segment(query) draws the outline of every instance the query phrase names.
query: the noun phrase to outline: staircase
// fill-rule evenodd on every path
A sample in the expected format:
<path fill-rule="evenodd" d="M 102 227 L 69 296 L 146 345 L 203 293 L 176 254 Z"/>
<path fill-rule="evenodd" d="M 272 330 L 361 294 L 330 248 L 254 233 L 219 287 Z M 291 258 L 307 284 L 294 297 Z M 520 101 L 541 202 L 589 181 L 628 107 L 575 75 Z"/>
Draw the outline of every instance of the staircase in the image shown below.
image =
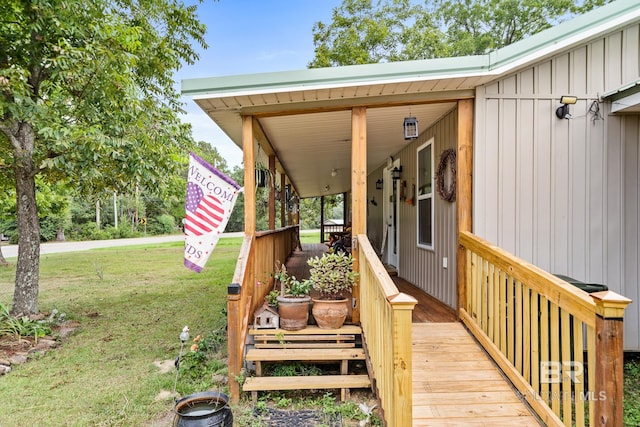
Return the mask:
<path fill-rule="evenodd" d="M 254 346 L 248 350 L 245 359 L 255 363 L 256 376 L 246 378 L 242 387 L 244 391 L 251 391 L 253 400 L 257 400 L 259 391 L 291 390 L 306 389 L 341 389 L 341 400 L 347 400 L 350 388 L 371 388 L 371 380 L 367 374 L 353 374 L 349 361 L 365 361 L 366 356 L 361 344 L 361 327 L 353 325 L 346 325 L 339 329 L 322 329 L 311 325 L 300 331 L 289 331 L 281 329 L 250 329 L 249 333 L 253 338 Z M 340 365 L 340 375 L 301 376 L 263 376 L 263 363 L 288 362 L 308 363 L 336 363 Z"/>

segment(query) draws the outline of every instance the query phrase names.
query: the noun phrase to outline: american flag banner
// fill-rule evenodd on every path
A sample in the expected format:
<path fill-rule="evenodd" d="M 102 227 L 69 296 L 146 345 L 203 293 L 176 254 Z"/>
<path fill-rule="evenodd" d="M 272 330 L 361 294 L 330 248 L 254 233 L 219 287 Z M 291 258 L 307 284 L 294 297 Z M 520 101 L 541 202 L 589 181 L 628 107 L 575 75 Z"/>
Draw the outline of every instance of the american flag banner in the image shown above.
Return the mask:
<path fill-rule="evenodd" d="M 194 271 L 201 272 L 226 226 L 241 188 L 236 182 L 193 153 L 190 153 L 184 225 L 185 239 L 184 266 Z"/>

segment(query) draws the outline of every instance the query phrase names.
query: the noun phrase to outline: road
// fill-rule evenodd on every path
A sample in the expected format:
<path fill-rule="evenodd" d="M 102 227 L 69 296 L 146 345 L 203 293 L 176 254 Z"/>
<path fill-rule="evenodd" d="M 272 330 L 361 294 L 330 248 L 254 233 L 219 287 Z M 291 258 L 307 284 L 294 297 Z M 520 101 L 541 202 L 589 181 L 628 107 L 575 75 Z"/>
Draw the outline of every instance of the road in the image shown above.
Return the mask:
<path fill-rule="evenodd" d="M 184 241 L 184 235 L 179 235 L 159 236 L 135 238 L 104 240 L 81 241 L 73 242 L 49 242 L 40 244 L 40 251 L 41 255 L 46 254 L 81 251 L 99 248 L 126 246 L 158 243 Z M 5 258 L 17 257 L 18 245 L 8 245 L 2 244 L 1 249 L 2 253 Z M 234 237 L 243 236 L 245 232 L 232 232 L 228 233 L 223 233 L 222 237 Z M 312 233 L 316 233 L 320 230 L 302 230 L 300 234 Z"/>

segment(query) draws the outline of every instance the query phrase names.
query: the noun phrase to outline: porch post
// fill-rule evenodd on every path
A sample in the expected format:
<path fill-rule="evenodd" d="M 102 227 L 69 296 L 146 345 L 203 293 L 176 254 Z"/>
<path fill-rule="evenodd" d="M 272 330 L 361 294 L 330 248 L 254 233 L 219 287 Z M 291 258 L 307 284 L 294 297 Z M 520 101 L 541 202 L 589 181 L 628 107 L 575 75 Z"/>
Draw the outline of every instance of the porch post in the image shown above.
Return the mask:
<path fill-rule="evenodd" d="M 624 371 L 623 367 L 624 355 L 623 338 L 624 326 L 623 322 L 624 310 L 631 300 L 625 297 L 609 291 L 603 291 L 590 294 L 596 304 L 596 339 L 595 408 L 595 416 L 591 423 L 596 426 L 606 426 L 623 427 L 623 388 L 624 384 L 623 375 Z"/>
<path fill-rule="evenodd" d="M 352 110 L 352 151 L 351 156 L 352 174 L 352 181 L 351 185 L 352 191 L 352 253 L 354 258 L 353 269 L 359 272 L 359 252 L 357 246 L 357 235 L 366 233 L 367 182 L 367 177 L 366 160 L 367 156 L 366 121 L 366 107 L 354 107 Z M 357 324 L 360 320 L 360 310 L 359 306 L 360 288 L 360 281 L 358 279 L 352 289 L 353 305 L 352 318 L 352 322 Z"/>
<path fill-rule="evenodd" d="M 285 190 L 286 184 L 286 176 L 283 172 L 280 175 L 280 189 L 281 187 L 280 196 L 280 219 L 281 227 L 285 227 L 286 223 L 286 216 L 285 218 L 286 210 Z"/>
<path fill-rule="evenodd" d="M 270 176 L 273 180 L 270 184 L 268 204 L 268 225 L 270 230 L 275 230 L 275 175 L 276 171 L 275 166 L 275 155 L 269 155 L 268 159 L 269 165 Z"/>
<path fill-rule="evenodd" d="M 324 243 L 325 240 L 324 235 L 324 220 L 325 222 L 324 215 L 324 196 L 320 196 L 320 230 L 321 234 L 320 239 L 320 243 Z"/>
<path fill-rule="evenodd" d="M 456 179 L 457 183 L 456 206 L 457 236 L 459 241 L 459 233 L 463 231 L 473 231 L 472 224 L 472 207 L 473 203 L 472 194 L 473 148 L 473 99 L 458 100 L 457 109 L 457 160 Z M 466 288 L 467 284 L 466 271 L 466 252 L 464 247 L 458 243 L 456 262 L 457 288 L 457 300 L 458 316 L 461 309 L 466 309 Z"/>
<path fill-rule="evenodd" d="M 244 221 L 245 235 L 254 235 L 256 230 L 256 202 L 255 197 L 256 193 L 255 172 L 255 154 L 254 145 L 253 122 L 252 116 L 242 116 L 243 147 L 244 177 Z"/>

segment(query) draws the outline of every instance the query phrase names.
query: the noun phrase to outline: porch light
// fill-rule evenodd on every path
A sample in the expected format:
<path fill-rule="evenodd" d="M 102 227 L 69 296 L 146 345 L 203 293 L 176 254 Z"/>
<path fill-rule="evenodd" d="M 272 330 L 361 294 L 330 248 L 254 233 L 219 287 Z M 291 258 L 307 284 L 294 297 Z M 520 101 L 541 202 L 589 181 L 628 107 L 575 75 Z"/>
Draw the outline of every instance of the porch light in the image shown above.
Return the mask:
<path fill-rule="evenodd" d="M 380 190 L 383 189 L 383 181 L 382 179 L 378 179 L 376 182 L 376 190 Z"/>
<path fill-rule="evenodd" d="M 337 169 L 333 168 L 335 169 L 332 169 L 331 174 L 332 177 L 336 177 L 338 173 Z"/>
<path fill-rule="evenodd" d="M 561 119 L 571 119 L 571 114 L 569 113 L 569 109 L 568 105 L 576 104 L 578 98 L 574 96 L 562 96 L 560 100 L 561 106 L 556 109 L 556 116 Z"/>
<path fill-rule="evenodd" d="M 404 139 L 407 140 L 416 139 L 418 136 L 418 122 L 416 117 L 405 117 L 404 120 Z"/>
<path fill-rule="evenodd" d="M 394 167 L 391 171 L 391 176 L 394 181 L 398 180 L 401 178 L 402 166 L 398 166 L 400 167 Z"/>

